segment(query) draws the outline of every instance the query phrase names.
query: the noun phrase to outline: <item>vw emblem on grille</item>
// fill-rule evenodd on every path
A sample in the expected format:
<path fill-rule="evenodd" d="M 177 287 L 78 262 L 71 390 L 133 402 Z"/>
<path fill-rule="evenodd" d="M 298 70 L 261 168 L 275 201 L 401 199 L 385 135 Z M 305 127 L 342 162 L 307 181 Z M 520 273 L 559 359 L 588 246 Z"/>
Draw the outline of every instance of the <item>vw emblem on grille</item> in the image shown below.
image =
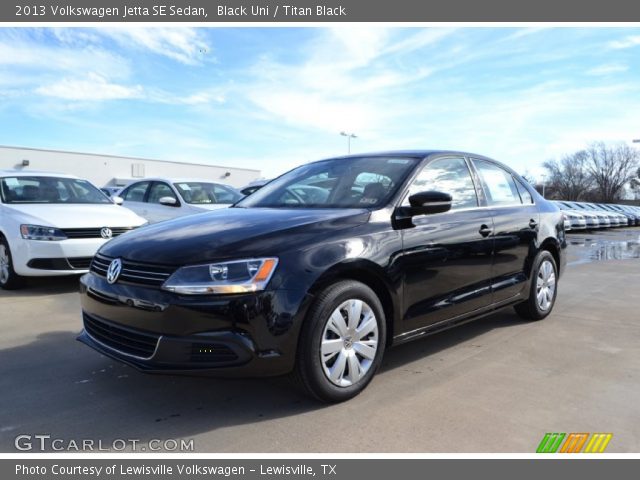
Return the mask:
<path fill-rule="evenodd" d="M 113 234 L 112 230 L 111 229 L 107 227 L 103 227 L 100 231 L 100 234 L 103 239 L 108 239 L 112 238 Z"/>
<path fill-rule="evenodd" d="M 112 261 L 108 267 L 106 279 L 109 284 L 112 284 L 116 282 L 121 272 L 122 268 L 122 263 L 121 259 L 117 258 Z"/>

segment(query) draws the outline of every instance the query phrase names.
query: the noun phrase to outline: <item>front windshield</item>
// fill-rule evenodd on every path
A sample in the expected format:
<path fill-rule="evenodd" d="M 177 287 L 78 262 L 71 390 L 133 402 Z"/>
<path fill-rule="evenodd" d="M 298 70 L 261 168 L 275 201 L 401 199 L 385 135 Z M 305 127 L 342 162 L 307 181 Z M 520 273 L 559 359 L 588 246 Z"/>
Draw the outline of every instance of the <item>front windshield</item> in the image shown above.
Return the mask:
<path fill-rule="evenodd" d="M 176 182 L 175 186 L 186 203 L 196 205 L 219 204 L 231 204 L 235 203 L 242 198 L 242 194 L 230 187 L 218 184 L 201 182 Z"/>
<path fill-rule="evenodd" d="M 0 196 L 3 203 L 10 204 L 108 204 L 112 203 L 100 190 L 85 180 L 70 178 L 63 178 L 44 176 L 18 176 L 16 177 L 3 177 L 0 182 Z"/>
<path fill-rule="evenodd" d="M 378 208 L 386 204 L 421 159 L 412 157 L 359 157 L 326 160 L 301 166 L 272 181 L 251 195 L 239 202 L 236 206 L 246 208 Z"/>

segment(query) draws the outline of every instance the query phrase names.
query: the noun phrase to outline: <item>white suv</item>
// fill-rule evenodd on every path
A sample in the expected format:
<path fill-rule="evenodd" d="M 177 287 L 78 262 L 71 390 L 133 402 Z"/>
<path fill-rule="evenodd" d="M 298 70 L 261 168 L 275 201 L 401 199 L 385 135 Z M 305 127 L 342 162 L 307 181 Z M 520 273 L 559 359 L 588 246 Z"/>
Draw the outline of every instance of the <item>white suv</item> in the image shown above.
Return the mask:
<path fill-rule="evenodd" d="M 100 190 L 88 181 L 69 175 L 28 171 L 0 171 L 0 288 L 11 289 L 19 287 L 23 276 L 48 276 L 87 273 L 91 260 L 99 247 L 112 237 L 119 235 L 144 224 L 145 220 L 131 211 L 116 204 L 105 196 Z"/>

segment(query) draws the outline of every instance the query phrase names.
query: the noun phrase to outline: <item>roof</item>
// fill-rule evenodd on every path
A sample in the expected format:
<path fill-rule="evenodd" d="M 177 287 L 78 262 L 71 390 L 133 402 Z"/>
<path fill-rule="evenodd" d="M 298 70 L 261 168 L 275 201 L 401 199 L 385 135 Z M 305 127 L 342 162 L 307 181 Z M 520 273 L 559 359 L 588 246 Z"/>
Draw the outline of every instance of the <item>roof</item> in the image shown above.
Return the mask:
<path fill-rule="evenodd" d="M 39 176 L 50 177 L 73 178 L 80 178 L 78 176 L 63 173 L 42 171 L 32 170 L 0 170 L 0 177 L 5 177 L 9 176 L 14 177 L 28 177 Z"/>
<path fill-rule="evenodd" d="M 434 155 L 447 155 L 445 154 L 455 155 L 470 156 L 479 159 L 484 159 L 496 162 L 497 160 L 482 155 L 469 152 L 452 150 L 425 149 L 423 150 L 397 150 L 373 152 L 366 152 L 341 156 L 326 158 L 318 161 L 332 160 L 337 159 L 352 159 L 366 157 L 402 157 L 425 158 Z"/>
<path fill-rule="evenodd" d="M 213 181 L 209 179 L 205 178 L 200 178 L 166 177 L 145 177 L 139 178 L 131 179 L 129 183 L 130 184 L 141 181 L 161 181 L 169 183 L 187 183 L 191 182 L 206 183 L 216 184 L 220 185 L 229 186 L 222 182 L 217 181 Z"/>

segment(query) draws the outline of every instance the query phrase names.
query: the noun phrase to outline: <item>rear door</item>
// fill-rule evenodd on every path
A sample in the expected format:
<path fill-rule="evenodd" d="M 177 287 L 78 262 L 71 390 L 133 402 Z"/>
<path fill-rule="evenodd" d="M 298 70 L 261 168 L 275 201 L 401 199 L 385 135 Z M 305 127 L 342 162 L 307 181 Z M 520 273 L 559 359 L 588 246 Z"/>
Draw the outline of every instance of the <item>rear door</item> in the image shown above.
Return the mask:
<path fill-rule="evenodd" d="M 460 316 L 489 305 L 491 298 L 490 291 L 493 239 L 491 232 L 493 228 L 491 213 L 485 208 L 479 208 L 477 191 L 467 161 L 461 156 L 435 158 L 426 164 L 410 184 L 402 205 L 409 205 L 408 198 L 411 194 L 423 191 L 436 190 L 451 194 L 453 198 L 452 210 L 444 213 L 412 217 L 413 228 L 402 229 L 403 251 L 399 263 L 403 276 L 404 303 L 405 309 L 402 330 L 405 333 Z"/>
<path fill-rule="evenodd" d="M 540 217 L 532 196 L 525 186 L 509 172 L 496 163 L 482 159 L 471 159 L 480 181 L 487 204 L 491 208 L 494 224 L 494 251 L 491 277 L 492 303 L 498 303 L 519 295 L 525 287 L 532 261 L 536 251 Z"/>

